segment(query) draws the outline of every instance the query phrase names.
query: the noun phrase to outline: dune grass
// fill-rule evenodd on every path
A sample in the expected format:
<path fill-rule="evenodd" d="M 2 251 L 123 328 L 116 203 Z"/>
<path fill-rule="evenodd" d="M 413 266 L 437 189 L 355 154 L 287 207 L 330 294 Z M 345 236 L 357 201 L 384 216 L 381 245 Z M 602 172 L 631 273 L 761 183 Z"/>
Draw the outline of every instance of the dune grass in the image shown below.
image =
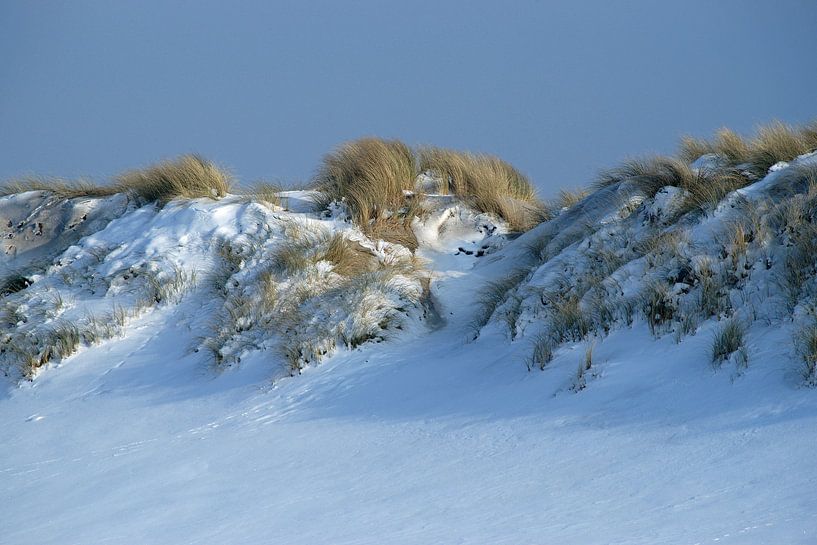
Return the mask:
<path fill-rule="evenodd" d="M 514 231 L 525 231 L 545 218 L 544 206 L 536 199 L 534 186 L 519 171 L 499 158 L 432 147 L 424 147 L 416 151 L 400 141 L 374 138 L 365 138 L 344 144 L 326 156 L 314 180 L 314 186 L 322 195 L 321 204 L 325 206 L 334 201 L 345 203 L 355 223 L 368 235 L 403 244 L 413 249 L 417 245 L 410 228 L 411 219 L 422 212 L 422 203 L 417 185 L 417 176 L 424 172 L 438 181 L 437 193 L 456 195 L 478 211 L 493 214 L 505 220 Z"/>
<path fill-rule="evenodd" d="M 813 122 L 802 127 L 795 127 L 776 120 L 766 125 L 759 127 L 752 138 L 745 138 L 732 130 L 724 128 L 719 130 L 712 141 L 687 137 L 682 138 L 678 155 L 686 162 L 692 162 L 706 154 L 714 154 L 725 160 L 730 167 L 741 167 L 753 178 L 761 178 L 767 173 L 769 168 L 780 161 L 790 161 L 800 155 L 817 150 L 817 122 Z"/>
<path fill-rule="evenodd" d="M 374 138 L 365 138 L 346 143 L 324 157 L 323 162 L 315 179 L 318 190 L 325 194 L 332 200 L 345 201 L 357 224 L 366 225 L 372 220 L 376 221 L 405 206 L 405 191 L 413 190 L 416 177 L 418 173 L 413 151 L 405 144 L 396 140 L 385 140 Z"/>
<path fill-rule="evenodd" d="M 424 147 L 419 149 L 419 166 L 421 171 L 429 173 L 439 180 L 439 193 L 457 195 L 479 211 L 493 214 L 503 219 L 516 231 L 526 231 L 546 218 L 545 206 L 537 198 L 535 188 L 525 176 L 510 164 L 494 156 L 483 154 L 477 154 L 433 147 Z"/>
<path fill-rule="evenodd" d="M 713 339 L 712 350 L 712 362 L 715 367 L 719 367 L 723 363 L 729 359 L 732 354 L 742 350 L 745 351 L 745 328 L 737 319 L 729 319 L 717 330 Z"/>
<path fill-rule="evenodd" d="M 156 202 L 164 204 L 176 198 L 194 199 L 204 197 L 214 199 L 222 198 L 229 192 L 232 182 L 231 176 L 213 163 L 197 155 L 185 155 L 175 160 L 162 162 L 144 169 L 132 170 L 118 176 L 114 186 L 118 191 L 133 194 L 145 202 Z"/>
<path fill-rule="evenodd" d="M 272 208 L 282 206 L 282 202 L 280 194 L 284 189 L 280 184 L 265 182 L 255 182 L 241 192 L 247 201 L 253 201 L 258 202 Z"/>
<path fill-rule="evenodd" d="M 161 206 L 176 198 L 190 199 L 203 197 L 217 199 L 223 197 L 229 192 L 232 182 L 232 176 L 213 163 L 197 155 L 185 155 L 173 160 L 165 161 L 147 168 L 128 171 L 118 176 L 111 185 L 100 185 L 84 180 L 73 181 L 56 178 L 29 177 L 7 182 L 0 187 L 0 196 L 32 191 L 45 191 L 63 199 L 69 199 L 83 197 L 104 197 L 119 193 L 128 193 L 143 202 L 158 202 Z"/>
<path fill-rule="evenodd" d="M 802 375 L 805 385 L 809 387 L 817 387 L 817 321 L 812 317 L 809 323 L 798 330 L 794 336 L 794 344 L 796 353 L 800 357 L 802 364 Z"/>

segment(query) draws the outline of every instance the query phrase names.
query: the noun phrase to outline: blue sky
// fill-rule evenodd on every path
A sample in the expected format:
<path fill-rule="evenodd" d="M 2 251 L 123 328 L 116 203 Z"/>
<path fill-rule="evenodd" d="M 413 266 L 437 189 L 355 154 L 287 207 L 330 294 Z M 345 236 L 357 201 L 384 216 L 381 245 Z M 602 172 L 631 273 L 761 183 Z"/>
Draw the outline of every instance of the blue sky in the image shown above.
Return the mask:
<path fill-rule="evenodd" d="M 551 2 L 524 0 L 517 2 L 337 2 L 81 1 L 65 2 L 2 2 L 0 13 L 0 180 L 29 173 L 70 177 L 89 176 L 101 181 L 118 172 L 188 152 L 198 152 L 231 169 L 243 182 L 264 179 L 292 183 L 309 180 L 324 153 L 345 140 L 371 135 L 497 154 L 529 174 L 546 197 L 560 188 L 586 185 L 599 170 L 629 156 L 674 151 L 680 134 L 706 136 L 723 125 L 745 132 L 774 118 L 797 124 L 817 119 L 817 71 L 815 67 L 817 3 L 803 0 L 756 2 Z"/>

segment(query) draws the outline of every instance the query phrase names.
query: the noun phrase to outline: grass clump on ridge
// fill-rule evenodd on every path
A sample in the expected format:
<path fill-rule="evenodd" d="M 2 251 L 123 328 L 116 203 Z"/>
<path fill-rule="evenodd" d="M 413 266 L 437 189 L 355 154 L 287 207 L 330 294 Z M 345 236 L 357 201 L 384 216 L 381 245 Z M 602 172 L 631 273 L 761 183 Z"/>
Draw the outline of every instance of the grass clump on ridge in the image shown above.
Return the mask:
<path fill-rule="evenodd" d="M 354 222 L 367 234 L 416 248 L 416 239 L 409 228 L 418 200 L 409 198 L 405 192 L 414 190 L 414 184 L 418 173 L 413 150 L 399 140 L 384 140 L 376 138 L 364 138 L 341 145 L 334 151 L 326 155 L 315 179 L 315 186 L 322 196 L 322 204 L 327 205 L 334 201 L 344 202 Z"/>
<path fill-rule="evenodd" d="M 222 198 L 229 192 L 232 182 L 232 177 L 213 163 L 197 155 L 185 155 L 173 161 L 165 161 L 153 166 L 142 169 L 129 171 L 119 176 L 114 187 L 119 191 L 133 194 L 146 202 L 157 202 L 164 204 L 176 198 L 192 199 L 205 197 L 215 199 Z"/>
<path fill-rule="evenodd" d="M 494 214 L 504 219 L 514 231 L 525 231 L 547 218 L 545 208 L 537 198 L 535 189 L 528 179 L 510 164 L 494 156 L 482 154 L 476 154 L 432 147 L 426 147 L 419 150 L 419 163 L 421 171 L 430 173 L 438 177 L 440 185 L 439 191 L 444 194 L 451 193 L 465 200 L 479 211 Z"/>
<path fill-rule="evenodd" d="M 30 191 L 45 191 L 63 199 L 86 197 L 104 197 L 120 193 L 127 193 L 145 202 L 157 202 L 162 205 L 177 197 L 189 199 L 205 197 L 215 199 L 223 197 L 229 192 L 233 177 L 213 163 L 197 155 L 185 155 L 173 160 L 168 160 L 147 168 L 128 171 L 118 176 L 113 184 L 102 186 L 86 181 L 72 181 L 54 178 L 31 177 L 5 183 L 0 189 L 0 197 Z"/>
<path fill-rule="evenodd" d="M 729 129 L 720 129 L 712 141 L 686 137 L 681 142 L 679 155 L 685 162 L 692 162 L 706 154 L 714 154 L 725 160 L 728 166 L 734 167 L 741 166 L 751 178 L 763 178 L 771 166 L 781 161 L 790 161 L 801 155 L 817 150 L 817 121 L 802 127 L 794 127 L 778 121 L 757 128 L 754 138 L 747 139 Z"/>
<path fill-rule="evenodd" d="M 416 152 L 401 141 L 366 138 L 344 144 L 326 156 L 313 183 L 322 196 L 321 204 L 327 205 L 334 201 L 345 202 L 354 222 L 368 234 L 403 244 L 413 249 L 417 245 L 409 226 L 411 219 L 419 212 L 421 204 L 417 196 L 417 177 L 421 172 L 437 178 L 440 194 L 455 194 L 480 212 L 491 213 L 503 219 L 516 231 L 527 230 L 545 218 L 544 208 L 536 197 L 534 188 L 524 175 L 507 163 L 493 156 L 473 154 L 425 146 Z"/>

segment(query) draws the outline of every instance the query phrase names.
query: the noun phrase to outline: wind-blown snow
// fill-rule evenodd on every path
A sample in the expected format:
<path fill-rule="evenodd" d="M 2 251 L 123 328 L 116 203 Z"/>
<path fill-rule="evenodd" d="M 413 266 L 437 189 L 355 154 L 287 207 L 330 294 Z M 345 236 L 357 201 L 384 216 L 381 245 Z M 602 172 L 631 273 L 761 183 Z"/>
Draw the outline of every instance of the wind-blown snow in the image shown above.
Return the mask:
<path fill-rule="evenodd" d="M 7 384 L 0 394 L 0 543 L 311 543 L 808 544 L 817 542 L 817 399 L 814 390 L 798 387 L 798 365 L 791 345 L 792 323 L 770 317 L 753 322 L 747 334 L 749 362 L 744 370 L 729 364 L 715 371 L 711 363 L 711 338 L 721 322 L 703 319 L 696 333 L 676 343 L 671 333 L 655 338 L 643 321 L 558 347 L 543 371 L 527 371 L 532 343 L 543 320 L 536 298 L 558 278 L 577 282 L 585 270 L 589 248 L 606 239 L 614 250 L 627 239 L 658 230 L 674 199 L 671 189 L 652 200 L 626 182 L 598 193 L 516 240 L 509 240 L 500 224 L 446 199 L 414 228 L 431 278 L 432 313 L 408 313 L 406 326 L 382 342 L 344 348 L 292 378 L 281 372 L 281 356 L 270 344 L 247 350 L 237 363 L 217 373 L 199 346 L 221 304 L 203 279 L 214 269 L 217 240 L 250 240 L 274 246 L 283 238 L 275 217 L 344 232 L 371 244 L 340 217 L 322 218 L 309 211 L 302 194 L 290 193 L 289 213 L 238 200 L 175 202 L 163 208 L 120 209 L 105 225 L 64 247 L 49 268 L 34 279 L 33 294 L 65 290 L 65 316 L 80 319 L 85 311 L 132 305 L 141 295 L 140 270 L 170 275 L 175 267 L 200 278 L 170 301 L 132 314 L 116 335 L 40 371 L 33 380 Z M 514 291 L 520 303 L 512 342 L 500 310 L 474 340 L 474 320 L 485 285 L 519 269 L 529 271 Z M 701 255 L 716 251 L 712 235 L 733 213 L 728 202 L 688 230 L 691 243 Z M 614 272 L 624 297 L 638 290 L 648 276 L 666 270 L 636 259 Z M 575 392 L 576 369 L 593 343 L 593 366 L 581 391 Z M 767 195 L 784 168 L 741 192 Z M 744 284 L 753 289 L 770 280 L 759 271 Z M 79 280 L 69 287 L 60 270 Z"/>

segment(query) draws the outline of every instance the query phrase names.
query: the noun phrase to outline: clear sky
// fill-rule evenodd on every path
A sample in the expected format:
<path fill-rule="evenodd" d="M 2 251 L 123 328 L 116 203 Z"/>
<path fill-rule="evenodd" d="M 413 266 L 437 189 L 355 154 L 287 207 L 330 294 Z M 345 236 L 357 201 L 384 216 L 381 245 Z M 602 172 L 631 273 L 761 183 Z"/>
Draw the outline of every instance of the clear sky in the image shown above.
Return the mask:
<path fill-rule="evenodd" d="M 817 2 L 808 0 L 643 2 L 445 1 L 226 2 L 161 0 L 40 2 L 0 1 L 0 179 L 31 173 L 69 177 L 89 176 L 101 181 L 117 172 L 188 152 L 197 152 L 231 169 L 243 181 L 262 179 L 293 183 L 309 179 L 324 153 L 345 140 L 371 135 L 497 154 L 527 173 L 547 197 L 559 188 L 586 185 L 598 170 L 626 157 L 654 152 L 673 152 L 680 134 L 706 136 L 724 124 L 743 132 L 774 118 L 797 124 L 817 118 Z"/>

